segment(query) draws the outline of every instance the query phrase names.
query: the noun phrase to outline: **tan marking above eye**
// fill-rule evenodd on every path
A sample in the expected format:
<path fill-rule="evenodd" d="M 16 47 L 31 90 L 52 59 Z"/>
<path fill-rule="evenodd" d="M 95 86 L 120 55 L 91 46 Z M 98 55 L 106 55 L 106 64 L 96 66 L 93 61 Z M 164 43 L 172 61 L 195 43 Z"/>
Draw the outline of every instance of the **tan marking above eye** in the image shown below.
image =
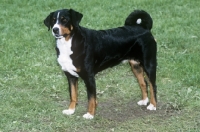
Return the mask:
<path fill-rule="evenodd" d="M 65 22 L 67 21 L 67 19 L 63 17 L 61 17 L 61 20 Z"/>

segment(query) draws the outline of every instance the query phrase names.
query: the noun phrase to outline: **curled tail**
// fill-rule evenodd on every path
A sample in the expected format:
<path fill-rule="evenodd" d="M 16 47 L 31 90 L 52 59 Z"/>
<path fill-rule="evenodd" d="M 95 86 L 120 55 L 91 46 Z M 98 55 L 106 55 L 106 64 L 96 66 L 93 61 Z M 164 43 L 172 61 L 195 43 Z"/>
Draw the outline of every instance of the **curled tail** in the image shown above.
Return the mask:
<path fill-rule="evenodd" d="M 151 17 L 146 11 L 142 10 L 135 10 L 126 18 L 125 22 L 125 26 L 134 26 L 139 25 L 146 29 L 151 30 L 153 23 L 153 21 Z"/>

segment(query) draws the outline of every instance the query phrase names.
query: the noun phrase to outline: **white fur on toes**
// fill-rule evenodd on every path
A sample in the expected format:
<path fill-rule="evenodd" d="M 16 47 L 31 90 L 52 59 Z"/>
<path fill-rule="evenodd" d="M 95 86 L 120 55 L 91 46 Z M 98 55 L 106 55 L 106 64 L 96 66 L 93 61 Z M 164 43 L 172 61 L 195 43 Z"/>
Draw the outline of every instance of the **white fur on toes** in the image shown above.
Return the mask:
<path fill-rule="evenodd" d="M 141 106 L 142 105 L 148 105 L 146 104 L 150 101 L 149 100 L 147 97 L 145 100 L 141 100 L 136 103 Z"/>
<path fill-rule="evenodd" d="M 156 106 L 155 108 L 154 105 L 150 103 L 148 107 L 146 108 L 149 110 L 156 110 Z"/>
<path fill-rule="evenodd" d="M 88 119 L 93 119 L 95 117 L 89 113 L 87 113 L 83 115 L 83 118 Z"/>
<path fill-rule="evenodd" d="M 76 109 L 69 109 L 67 110 L 63 110 L 62 113 L 66 115 L 70 115 L 74 114 L 75 110 Z"/>

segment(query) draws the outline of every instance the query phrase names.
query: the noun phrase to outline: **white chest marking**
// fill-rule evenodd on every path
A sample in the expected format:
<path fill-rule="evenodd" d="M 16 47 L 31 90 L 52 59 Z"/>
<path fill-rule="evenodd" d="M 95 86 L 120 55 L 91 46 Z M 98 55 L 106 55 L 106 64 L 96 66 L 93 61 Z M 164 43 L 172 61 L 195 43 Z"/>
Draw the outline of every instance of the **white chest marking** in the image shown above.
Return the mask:
<path fill-rule="evenodd" d="M 66 42 L 65 38 L 60 38 L 62 39 L 57 39 L 57 48 L 58 48 L 60 53 L 57 59 L 63 71 L 67 71 L 68 72 L 72 75 L 76 77 L 79 77 L 77 73 L 76 72 L 77 69 L 76 68 L 73 64 L 70 55 L 74 53 L 73 52 L 71 49 L 72 38 L 71 38 L 67 41 Z"/>

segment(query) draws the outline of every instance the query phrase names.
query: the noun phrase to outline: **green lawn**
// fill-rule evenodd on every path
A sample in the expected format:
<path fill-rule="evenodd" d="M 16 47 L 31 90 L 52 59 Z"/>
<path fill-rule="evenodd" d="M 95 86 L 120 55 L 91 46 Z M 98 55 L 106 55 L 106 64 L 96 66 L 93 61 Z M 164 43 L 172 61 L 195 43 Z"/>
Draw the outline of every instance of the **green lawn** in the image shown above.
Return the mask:
<path fill-rule="evenodd" d="M 92 131 L 99 132 L 190 132 L 200 132 L 200 67 L 200 37 L 199 33 L 200 25 L 200 0 L 194 0 L 117 0 L 113 1 L 109 0 L 64 0 L 42 0 L 38 1 L 34 0 L 1 0 L 0 3 L 0 105 L 0 132 L 88 132 Z M 72 8 L 82 13 L 84 16 L 81 22 L 82 26 L 95 29 L 104 29 L 117 27 L 123 25 L 126 17 L 135 9 L 143 9 L 150 13 L 154 21 L 152 32 L 158 43 L 158 62 L 157 75 L 158 97 L 158 104 L 157 111 L 147 111 L 145 107 L 139 107 L 136 103 L 141 97 L 140 89 L 132 73 L 128 64 L 121 64 L 111 69 L 107 69 L 96 76 L 96 81 L 98 90 L 98 100 L 99 104 L 94 120 L 86 120 L 81 117 L 86 111 L 87 101 L 85 87 L 81 79 L 79 82 L 79 104 L 75 114 L 71 116 L 66 116 L 62 115 L 62 111 L 68 107 L 69 102 L 68 85 L 65 77 L 57 63 L 56 58 L 56 53 L 54 49 L 55 44 L 54 39 L 50 31 L 44 26 L 43 21 L 49 13 L 61 8 Z"/>

